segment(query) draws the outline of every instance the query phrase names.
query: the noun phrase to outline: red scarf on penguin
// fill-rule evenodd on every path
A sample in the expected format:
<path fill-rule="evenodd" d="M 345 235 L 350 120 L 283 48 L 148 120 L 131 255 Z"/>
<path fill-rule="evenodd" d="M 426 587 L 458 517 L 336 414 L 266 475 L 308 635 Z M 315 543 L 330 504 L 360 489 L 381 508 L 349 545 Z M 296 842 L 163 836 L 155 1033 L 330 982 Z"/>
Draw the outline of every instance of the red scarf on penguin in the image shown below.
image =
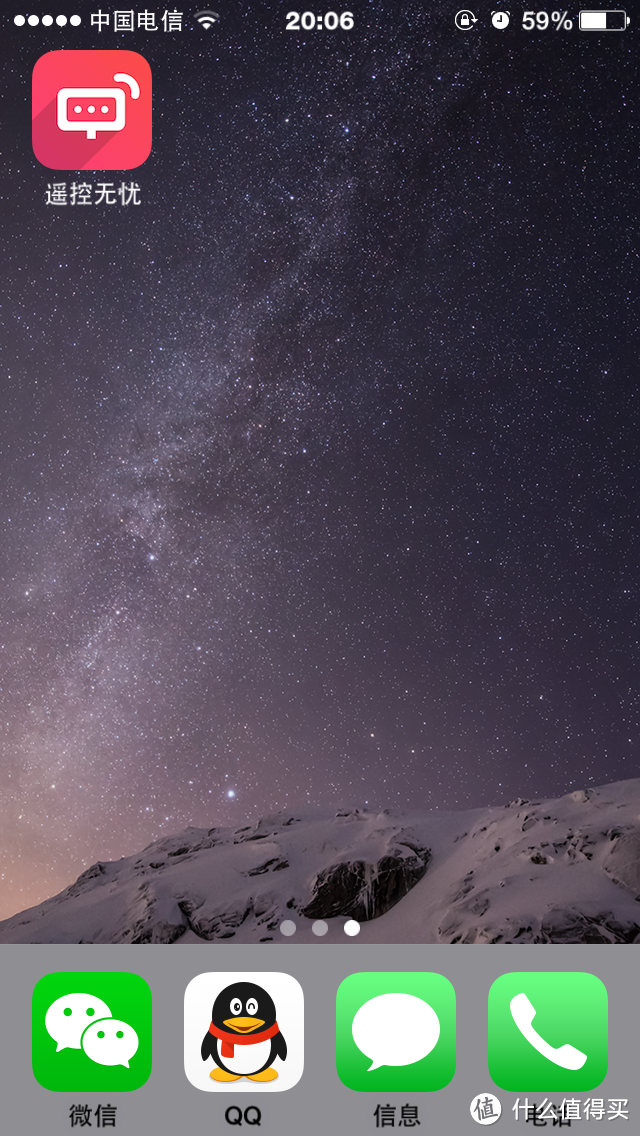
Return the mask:
<path fill-rule="evenodd" d="M 258 1043 L 269 1039 L 276 1035 L 279 1031 L 277 1020 L 272 1026 L 267 1029 L 248 1035 L 240 1035 L 234 1032 L 219 1029 L 212 1021 L 209 1027 L 209 1032 L 216 1037 L 222 1042 L 221 1049 L 221 1056 L 224 1058 L 234 1058 L 234 1045 L 249 1045 Z"/>

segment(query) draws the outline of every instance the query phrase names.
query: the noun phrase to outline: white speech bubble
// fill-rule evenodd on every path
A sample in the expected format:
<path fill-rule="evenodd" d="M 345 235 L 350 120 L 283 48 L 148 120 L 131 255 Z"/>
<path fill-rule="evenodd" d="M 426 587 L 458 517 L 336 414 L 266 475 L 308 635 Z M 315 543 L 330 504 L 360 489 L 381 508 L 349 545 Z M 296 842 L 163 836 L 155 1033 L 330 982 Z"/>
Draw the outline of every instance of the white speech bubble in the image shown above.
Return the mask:
<path fill-rule="evenodd" d="M 110 1018 L 95 1022 L 86 1029 L 82 1037 L 82 1049 L 89 1058 L 96 1063 L 107 1066 L 122 1065 L 129 1069 L 129 1062 L 138 1049 L 139 1041 L 136 1031 L 128 1024 L 120 1020 Z"/>
<path fill-rule="evenodd" d="M 104 1001 L 86 993 L 74 992 L 59 998 L 53 1002 L 46 1013 L 45 1029 L 57 1044 L 57 1053 L 66 1048 L 81 1049 L 81 1034 L 93 1020 L 111 1017 L 111 1011 Z"/>
<path fill-rule="evenodd" d="M 437 1015 L 430 1005 L 421 998 L 404 993 L 390 993 L 371 998 L 357 1012 L 352 1023 L 352 1035 L 357 1046 L 372 1062 L 368 1072 L 384 1066 L 403 1066 L 413 1064 L 428 1055 L 436 1045 L 440 1034 L 440 1023 Z"/>

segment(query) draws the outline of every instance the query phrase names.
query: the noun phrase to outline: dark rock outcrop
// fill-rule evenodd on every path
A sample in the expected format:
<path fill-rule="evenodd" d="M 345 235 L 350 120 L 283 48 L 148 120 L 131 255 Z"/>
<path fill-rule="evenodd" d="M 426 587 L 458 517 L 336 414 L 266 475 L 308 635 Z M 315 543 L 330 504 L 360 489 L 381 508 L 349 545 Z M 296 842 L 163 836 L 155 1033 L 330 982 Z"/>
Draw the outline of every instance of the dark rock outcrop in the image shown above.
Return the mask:
<path fill-rule="evenodd" d="M 307 918 L 330 918 L 336 916 L 348 916 L 362 922 L 382 915 L 398 903 L 425 874 L 430 856 L 430 850 L 413 843 L 399 845 L 374 864 L 359 860 L 332 865 L 318 873 L 312 884 L 313 899 L 300 911 Z"/>
<path fill-rule="evenodd" d="M 599 943 L 632 943 L 640 941 L 640 926 L 636 923 L 624 923 L 615 917 L 611 911 L 605 911 L 594 914 L 586 914 L 577 910 L 556 909 L 551 911 L 541 924 L 540 931 L 531 941 L 541 943 L 569 943 L 573 944 L 584 943 L 594 944 Z"/>

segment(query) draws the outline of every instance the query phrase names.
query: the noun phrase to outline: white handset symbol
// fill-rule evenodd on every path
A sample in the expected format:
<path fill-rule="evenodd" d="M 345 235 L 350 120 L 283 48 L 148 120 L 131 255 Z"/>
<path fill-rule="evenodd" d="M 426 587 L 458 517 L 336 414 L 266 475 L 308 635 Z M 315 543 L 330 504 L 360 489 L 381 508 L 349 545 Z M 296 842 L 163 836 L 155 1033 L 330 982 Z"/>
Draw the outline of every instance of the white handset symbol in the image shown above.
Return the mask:
<path fill-rule="evenodd" d="M 517 1027 L 529 1043 L 540 1053 L 555 1064 L 565 1069 L 574 1071 L 581 1069 L 587 1059 L 587 1055 L 568 1043 L 558 1048 L 554 1048 L 550 1045 L 537 1033 L 532 1024 L 536 1011 L 525 993 L 519 993 L 511 999 L 510 1008 L 513 1019 Z"/>

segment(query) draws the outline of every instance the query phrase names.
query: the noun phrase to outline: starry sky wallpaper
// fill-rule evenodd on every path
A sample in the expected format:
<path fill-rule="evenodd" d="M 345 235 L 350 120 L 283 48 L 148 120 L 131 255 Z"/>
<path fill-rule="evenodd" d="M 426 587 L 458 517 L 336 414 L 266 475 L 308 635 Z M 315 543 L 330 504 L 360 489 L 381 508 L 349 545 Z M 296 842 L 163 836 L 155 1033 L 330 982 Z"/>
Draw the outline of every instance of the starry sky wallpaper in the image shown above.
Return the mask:
<path fill-rule="evenodd" d="M 91 32 L 86 4 L 82 29 L 5 28 L 1 183 L 3 292 L 1 319 L 0 917 L 59 892 L 95 859 L 116 859 L 187 825 L 236 824 L 281 809 L 343 806 L 456 809 L 565 792 L 638 774 L 638 340 L 637 69 L 632 28 L 617 34 L 493 29 L 488 9 L 469 34 L 454 28 L 455 6 L 357 0 L 352 31 L 285 31 L 286 4 L 219 0 L 220 21 L 206 32 L 186 12 L 182 34 Z M 41 54 L 66 47 L 127 48 L 144 54 L 153 72 L 154 141 L 150 159 L 134 171 L 84 174 L 85 181 L 138 182 L 140 206 L 47 206 L 46 185 L 78 176 L 41 167 L 30 149 L 30 72 Z"/>

